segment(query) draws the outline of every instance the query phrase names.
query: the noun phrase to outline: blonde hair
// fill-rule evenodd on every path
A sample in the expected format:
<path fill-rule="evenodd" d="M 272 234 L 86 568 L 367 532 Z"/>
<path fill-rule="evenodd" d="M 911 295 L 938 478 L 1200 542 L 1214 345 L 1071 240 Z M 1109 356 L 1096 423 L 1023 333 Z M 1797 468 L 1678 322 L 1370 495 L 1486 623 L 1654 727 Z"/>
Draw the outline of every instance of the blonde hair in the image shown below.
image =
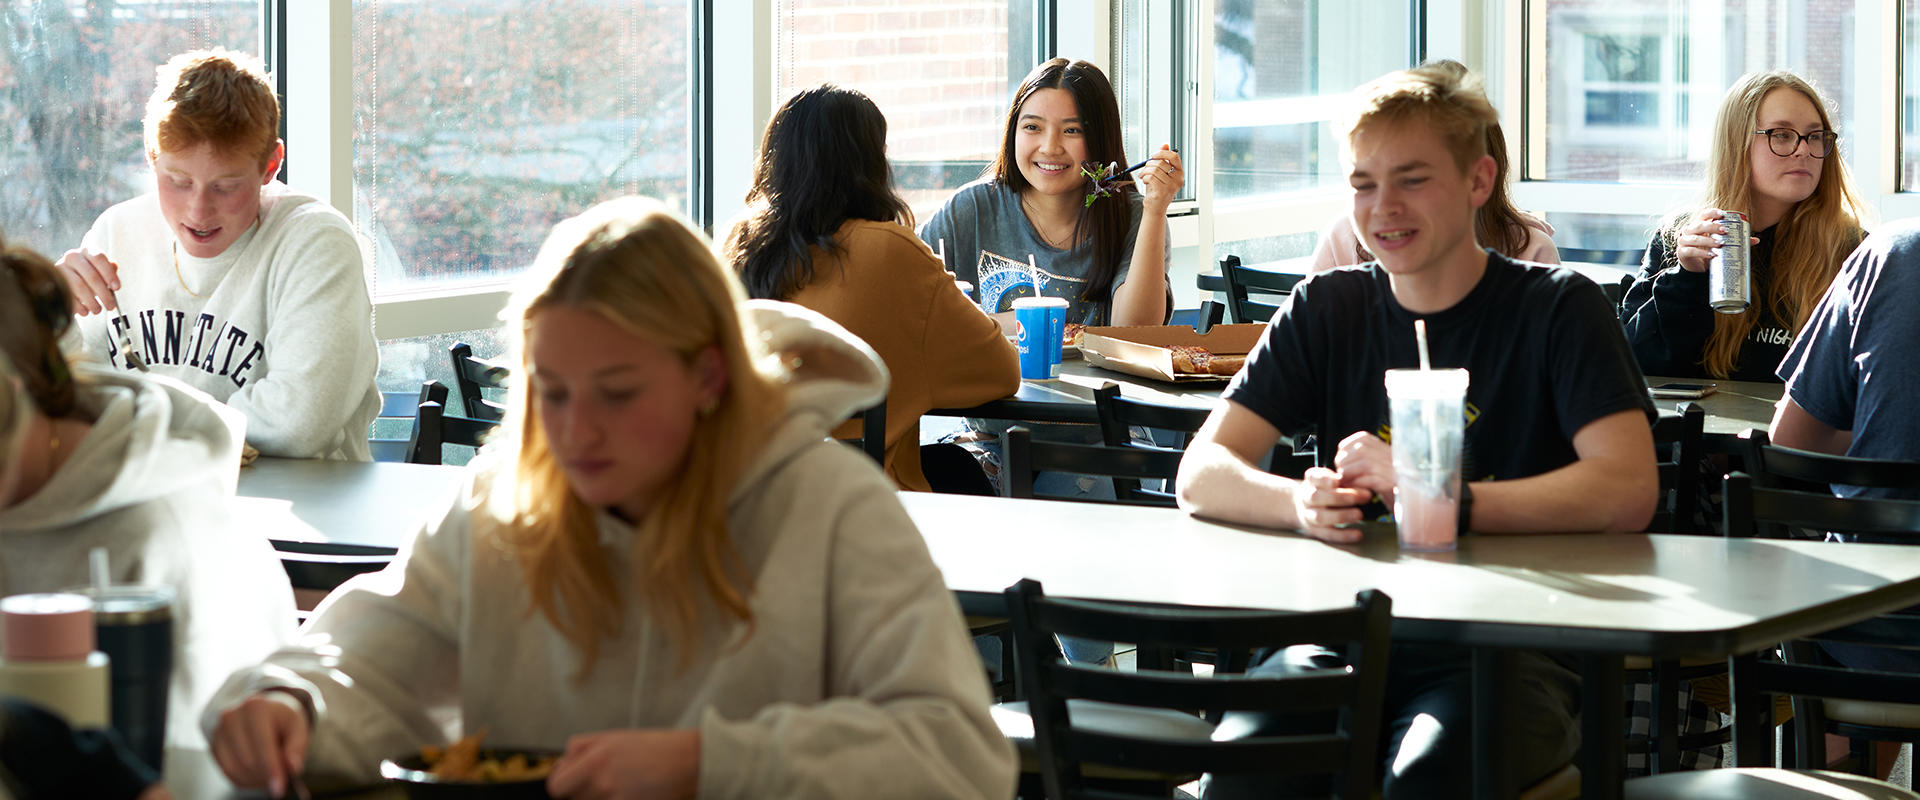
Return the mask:
<path fill-rule="evenodd" d="M 645 612 L 679 652 L 681 669 L 689 666 L 704 618 L 711 614 L 753 623 L 747 598 L 753 587 L 730 540 L 725 502 L 757 452 L 785 401 L 783 386 L 762 364 L 770 364 L 736 310 L 744 295 L 737 280 L 717 262 L 710 243 L 691 224 L 653 200 L 631 197 L 604 202 L 556 226 L 537 255 L 533 271 L 507 311 L 523 371 L 530 367 L 525 342 L 533 321 L 547 309 L 566 308 L 594 313 L 626 331 L 678 354 L 689 363 L 709 347 L 717 349 L 727 374 L 726 389 L 714 409 L 698 418 L 682 464 L 644 520 L 638 519 L 632 585 Z M 512 389 L 501 445 L 513 469 L 501 474 L 512 503 L 505 539 L 520 564 L 536 609 L 582 652 L 581 679 L 591 671 L 601 639 L 615 637 L 624 623 L 619 589 L 599 544 L 594 511 L 571 488 L 554 457 L 536 411 L 529 381 L 521 380 Z"/>
<path fill-rule="evenodd" d="M 1459 135 L 1477 125 L 1483 128 L 1483 145 L 1477 152 L 1463 140 L 1448 138 L 1447 147 L 1462 171 L 1482 154 L 1495 159 L 1494 189 L 1475 215 L 1475 242 L 1516 260 L 1525 253 L 1531 237 L 1526 220 L 1512 201 L 1509 184 L 1510 168 L 1504 134 L 1497 116 L 1477 79 L 1463 63 L 1450 59 L 1438 59 L 1386 76 L 1362 88 L 1366 98 L 1347 132 L 1344 146 L 1350 150 L 1352 137 L 1363 127 L 1389 117 L 1397 121 L 1411 115 L 1414 104 L 1445 103 L 1465 100 L 1464 113 L 1446 115 L 1444 124 L 1453 126 Z M 1374 255 L 1356 240 L 1355 247 L 1356 263 L 1374 260 Z M 1388 85 L 1372 91 L 1368 90 L 1392 79 Z M 1384 111 L 1390 106 L 1398 107 L 1395 112 Z M 1491 117 L 1482 116 L 1481 106 Z"/>
<path fill-rule="evenodd" d="M 1871 210 L 1854 188 L 1848 167 L 1836 148 L 1827 155 L 1814 194 L 1794 205 L 1775 226 L 1770 275 L 1766 286 L 1754 285 L 1755 301 L 1741 314 L 1714 314 L 1713 327 L 1699 361 L 1709 375 L 1724 379 L 1734 370 L 1741 348 L 1756 323 L 1761 306 L 1797 335 L 1846 258 L 1864 238 L 1863 221 L 1870 219 Z M 1744 74 L 1727 92 L 1720 105 L 1714 129 L 1714 145 L 1707 163 L 1707 189 L 1702 204 L 1708 208 L 1738 210 L 1752 209 L 1754 195 L 1749 145 L 1757 127 L 1760 107 L 1766 96 L 1777 88 L 1798 91 L 1814 105 L 1824 130 L 1835 131 L 1823 97 L 1808 82 L 1789 71 Z M 1678 263 L 1674 245 L 1679 232 L 1694 216 L 1691 212 L 1674 217 L 1662 231 L 1668 256 L 1662 268 Z"/>
<path fill-rule="evenodd" d="M 1378 125 L 1417 123 L 1417 127 L 1439 137 L 1454 159 L 1457 167 L 1463 171 L 1486 152 L 1487 127 L 1498 124 L 1498 116 L 1476 80 L 1464 70 L 1431 64 L 1390 73 L 1359 87 L 1334 121 L 1343 153 L 1351 159 L 1354 140 L 1363 132 Z"/>
<path fill-rule="evenodd" d="M 180 153 L 204 143 L 219 153 L 252 156 L 263 170 L 272 158 L 279 140 L 280 105 L 265 69 L 257 57 L 217 48 L 179 54 L 156 69 L 156 88 L 148 102 L 144 119 L 145 145 L 150 159 L 164 153 Z"/>

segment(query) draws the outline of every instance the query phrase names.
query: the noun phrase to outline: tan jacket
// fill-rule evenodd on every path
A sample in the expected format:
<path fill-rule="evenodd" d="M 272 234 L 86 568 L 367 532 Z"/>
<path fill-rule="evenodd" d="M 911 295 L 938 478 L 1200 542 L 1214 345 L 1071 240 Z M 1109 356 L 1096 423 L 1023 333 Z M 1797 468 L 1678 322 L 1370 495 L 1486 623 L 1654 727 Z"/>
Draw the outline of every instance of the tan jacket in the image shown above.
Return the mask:
<path fill-rule="evenodd" d="M 919 416 L 934 408 L 964 407 L 1012 395 L 1019 387 L 1018 355 L 995 322 L 977 309 L 914 231 L 895 223 L 853 220 L 843 225 L 834 237 L 844 250 L 837 256 L 815 248 L 815 280 L 789 300 L 832 319 L 863 340 L 881 356 L 893 379 L 887 395 L 885 471 L 898 487 L 915 491 L 929 491 L 919 461 Z M 858 427 L 849 423 L 834 432 L 844 438 L 859 437 Z"/>
<path fill-rule="evenodd" d="M 306 764 L 314 785 L 373 782 L 380 760 L 447 739 L 442 719 L 469 733 L 486 727 L 489 743 L 561 750 L 572 734 L 624 728 L 697 728 L 701 735 L 698 795 L 703 798 L 1005 798 L 1013 793 L 1015 753 L 989 717 L 989 689 L 956 603 L 896 493 L 868 458 L 825 437 L 828 426 L 881 397 L 887 375 L 867 349 L 818 315 L 787 304 L 755 301 L 746 305 L 776 352 L 804 366 L 789 384 L 787 415 L 728 498 L 729 528 L 743 566 L 753 577 L 751 626 L 711 619 L 683 672 L 675 649 L 633 598 L 633 529 L 605 512 L 596 518 L 602 550 L 627 602 L 620 634 L 602 642 L 592 673 L 577 682 L 578 652 L 541 614 L 533 613 L 519 564 L 497 538 L 500 511 L 489 507 L 488 472 L 477 468 L 470 490 L 383 572 L 354 578 L 322 604 L 298 645 L 281 650 L 260 667 L 234 674 L 201 719 L 210 728 L 221 712 L 263 687 L 290 687 L 315 701 L 316 725 Z"/>

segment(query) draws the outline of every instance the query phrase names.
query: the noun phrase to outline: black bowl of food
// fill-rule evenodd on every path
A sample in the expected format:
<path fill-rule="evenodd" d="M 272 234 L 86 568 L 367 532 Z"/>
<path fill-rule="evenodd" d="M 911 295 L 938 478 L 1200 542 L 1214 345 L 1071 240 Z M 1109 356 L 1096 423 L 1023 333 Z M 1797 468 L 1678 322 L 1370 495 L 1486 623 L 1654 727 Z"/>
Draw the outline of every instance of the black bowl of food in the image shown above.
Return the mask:
<path fill-rule="evenodd" d="M 559 753 L 551 750 L 504 747 L 493 747 L 474 750 L 471 758 L 456 753 L 456 747 L 429 748 L 425 751 L 383 761 L 380 768 L 382 778 L 402 786 L 408 797 L 422 800 L 550 800 L 544 784 Z"/>

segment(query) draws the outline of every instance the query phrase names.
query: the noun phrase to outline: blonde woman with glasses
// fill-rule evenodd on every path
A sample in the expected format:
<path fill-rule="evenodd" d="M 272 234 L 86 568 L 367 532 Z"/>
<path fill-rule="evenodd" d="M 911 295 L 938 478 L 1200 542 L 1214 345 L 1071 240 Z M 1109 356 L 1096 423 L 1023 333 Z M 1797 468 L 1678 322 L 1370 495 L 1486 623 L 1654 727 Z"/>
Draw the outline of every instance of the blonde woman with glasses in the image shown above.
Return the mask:
<path fill-rule="evenodd" d="M 1642 371 L 1651 375 L 1777 382 L 1774 371 L 1846 257 L 1864 237 L 1865 204 L 1854 189 L 1826 103 L 1814 87 L 1788 71 L 1744 75 L 1725 95 L 1718 112 L 1702 210 L 1677 216 L 1653 236 L 1645 254 L 1642 273 L 1623 299 L 1621 316 Z M 1717 314 L 1709 305 L 1709 266 L 1726 210 L 1746 214 L 1751 231 L 1751 299 L 1746 312 Z"/>

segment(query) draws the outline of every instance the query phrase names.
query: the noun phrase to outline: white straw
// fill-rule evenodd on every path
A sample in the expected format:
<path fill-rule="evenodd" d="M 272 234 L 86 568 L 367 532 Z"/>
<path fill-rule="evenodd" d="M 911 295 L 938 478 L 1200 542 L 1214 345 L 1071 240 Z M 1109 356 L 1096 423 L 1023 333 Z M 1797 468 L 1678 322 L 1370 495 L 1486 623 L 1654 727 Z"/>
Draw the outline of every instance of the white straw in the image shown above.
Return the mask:
<path fill-rule="evenodd" d="M 937 247 L 936 256 L 944 265 L 946 261 L 944 250 L 944 238 L 937 238 Z"/>
<path fill-rule="evenodd" d="M 1428 341 L 1424 319 L 1415 319 L 1414 326 L 1417 340 L 1420 369 L 1424 371 L 1430 371 L 1431 367 L 1429 355 Z"/>
<path fill-rule="evenodd" d="M 103 547 L 93 547 L 89 553 L 90 577 L 95 593 L 104 596 L 110 586 L 109 557 L 107 549 Z"/>
<path fill-rule="evenodd" d="M 1029 256 L 1028 267 L 1032 285 L 1033 297 L 1041 297 L 1041 285 L 1034 255 L 1030 252 Z"/>
<path fill-rule="evenodd" d="M 1429 440 L 1428 461 L 1435 464 L 1440 463 L 1441 438 L 1437 429 L 1438 421 L 1435 398 L 1429 396 L 1421 400 L 1423 421 L 1428 433 Z M 1431 371 L 1427 334 L 1424 319 L 1416 319 L 1414 323 L 1421 371 L 1426 372 Z"/>

